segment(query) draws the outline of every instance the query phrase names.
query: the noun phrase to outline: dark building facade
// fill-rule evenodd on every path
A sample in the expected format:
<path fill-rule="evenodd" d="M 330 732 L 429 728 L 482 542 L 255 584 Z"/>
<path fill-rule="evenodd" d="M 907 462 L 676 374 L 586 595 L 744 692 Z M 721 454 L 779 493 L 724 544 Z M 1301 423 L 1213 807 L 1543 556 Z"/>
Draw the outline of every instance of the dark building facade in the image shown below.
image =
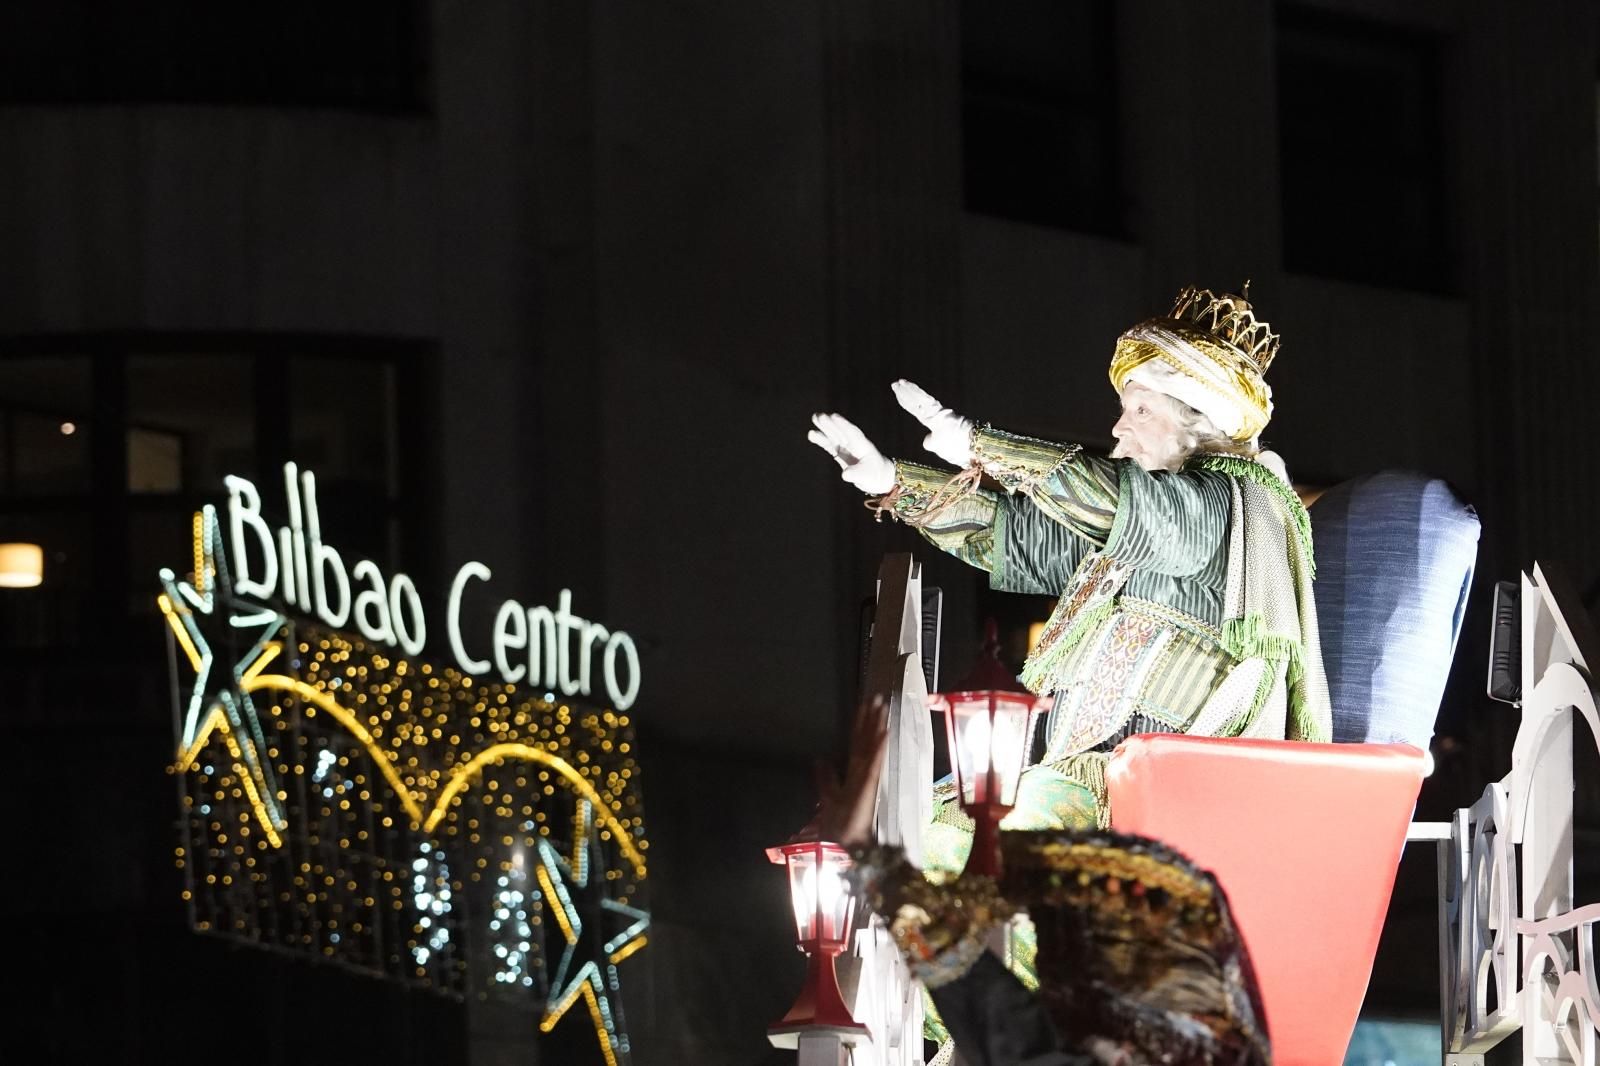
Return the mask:
<path fill-rule="evenodd" d="M 12 795 L 30 800 L 9 910 L 24 927 L 23 1061 L 154 1060 L 585 1062 L 587 1030 L 539 1035 L 531 1006 L 439 996 L 189 932 L 173 860 L 172 701 L 155 571 L 184 562 L 195 507 L 220 500 L 225 473 L 272 483 L 292 459 L 338 496 L 339 543 L 414 577 L 433 604 L 463 560 L 482 560 L 511 595 L 551 603 L 558 592 L 638 638 L 644 678 L 635 716 L 652 844 L 652 942 L 622 969 L 636 1063 L 786 1061 L 763 1038 L 800 981 L 781 879 L 761 855 L 810 814 L 810 759 L 837 751 L 856 672 L 859 608 L 884 551 L 917 550 L 945 595 L 945 675 L 960 675 L 987 614 L 1022 633 L 1037 606 L 1006 601 L 893 525 L 874 525 L 803 436 L 811 411 L 842 410 L 894 454 L 913 454 L 921 431 L 892 404 L 888 382 L 909 376 L 965 414 L 1043 436 L 1106 445 L 1116 403 L 1103 375 L 1114 337 L 1190 284 L 1250 288 L 1258 310 L 1284 335 L 1270 443 L 1309 485 L 1402 466 L 1447 478 L 1483 515 L 1482 583 L 1540 559 L 1562 562 L 1594 610 L 1600 571 L 1600 452 L 1591 443 L 1600 327 L 1600 27 L 1592 4 L 1345 0 L 962 3 L 957 0 L 583 4 L 538 0 L 408 2 L 277 5 L 246 14 L 169 1 L 111 13 L 87 2 L 13 4 L 0 19 L 0 536 L 45 546 L 44 585 L 0 592 L 5 721 L 21 751 Z M 1439 730 L 1452 739 L 1423 803 L 1466 804 L 1508 763 L 1513 724 L 1480 698 L 1483 642 L 1468 632 Z M 1416 934 L 1374 980 L 1374 1009 L 1426 1010 L 1430 880 L 1423 869 L 1395 903 Z"/>

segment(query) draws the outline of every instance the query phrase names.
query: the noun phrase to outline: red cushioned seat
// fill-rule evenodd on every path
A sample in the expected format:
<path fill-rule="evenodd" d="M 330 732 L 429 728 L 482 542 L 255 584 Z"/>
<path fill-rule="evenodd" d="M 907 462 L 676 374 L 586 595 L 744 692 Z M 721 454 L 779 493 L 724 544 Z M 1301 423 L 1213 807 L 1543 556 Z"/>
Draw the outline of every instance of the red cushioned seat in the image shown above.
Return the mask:
<path fill-rule="evenodd" d="M 1277 1066 L 1332 1066 L 1342 1062 L 1365 994 L 1407 830 L 1425 771 L 1425 753 L 1400 744 L 1310 744 L 1282 741 L 1227 740 L 1176 735 L 1140 735 L 1123 742 L 1111 758 L 1106 775 L 1113 828 L 1162 840 L 1216 874 L 1225 890 L 1256 970 Z"/>

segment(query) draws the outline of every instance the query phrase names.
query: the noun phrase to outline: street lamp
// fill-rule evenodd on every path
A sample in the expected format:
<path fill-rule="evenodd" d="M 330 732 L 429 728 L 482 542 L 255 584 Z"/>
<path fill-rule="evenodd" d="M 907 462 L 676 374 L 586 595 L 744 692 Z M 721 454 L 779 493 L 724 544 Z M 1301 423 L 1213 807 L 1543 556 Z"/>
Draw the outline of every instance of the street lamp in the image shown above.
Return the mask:
<path fill-rule="evenodd" d="M 929 707 L 944 712 L 950 760 L 963 809 L 974 819 L 975 828 L 969 866 L 974 872 L 999 877 L 1000 861 L 997 835 L 999 822 L 1015 806 L 1021 774 L 1028 757 L 1035 715 L 1049 706 L 1049 699 L 1024 690 L 1000 661 L 997 628 L 992 619 L 988 624 L 984 648 L 969 675 L 952 692 L 930 695 Z"/>
<path fill-rule="evenodd" d="M 22 588 L 35 587 L 42 583 L 43 555 L 41 546 L 33 543 L 0 543 L 0 587 Z"/>
<path fill-rule="evenodd" d="M 770 861 L 787 865 L 799 949 L 808 956 L 808 970 L 801 993 L 786 1015 L 768 1030 L 770 1041 L 777 1047 L 797 1047 L 801 1035 L 828 1033 L 849 1044 L 867 1036 L 867 1027 L 855 1021 L 840 994 L 833 960 L 848 944 L 856 899 L 845 872 L 851 863 L 843 847 L 802 832 L 811 839 L 800 839 L 766 850 Z"/>

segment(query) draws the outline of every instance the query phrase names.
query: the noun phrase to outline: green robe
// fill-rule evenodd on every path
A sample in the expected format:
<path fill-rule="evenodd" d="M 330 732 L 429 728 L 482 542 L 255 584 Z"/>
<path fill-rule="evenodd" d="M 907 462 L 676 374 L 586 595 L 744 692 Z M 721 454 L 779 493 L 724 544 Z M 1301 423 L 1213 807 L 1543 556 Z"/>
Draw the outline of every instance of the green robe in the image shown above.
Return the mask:
<path fill-rule="evenodd" d="M 1045 757 L 1025 772 L 1018 804 L 1003 824 L 1004 829 L 1083 828 L 1105 821 L 1103 765 L 1112 746 L 1134 732 L 1170 732 L 1328 739 L 1329 710 L 1315 633 L 1309 518 L 1292 490 L 1260 463 L 1232 457 L 1198 456 L 1178 472 L 1146 471 L 1135 462 L 1090 456 L 1078 448 L 982 428 L 973 435 L 977 462 L 1005 491 L 952 486 L 948 471 L 898 462 L 892 510 L 938 547 L 987 572 L 994 590 L 1059 595 L 1059 601 L 1021 677 L 1034 692 L 1057 695 L 1047 726 Z M 964 863 L 971 823 L 954 802 L 940 802 L 925 856 L 931 868 L 959 869 Z"/>
<path fill-rule="evenodd" d="M 1314 573 L 1309 518 L 1291 487 L 1260 463 L 1235 457 L 1197 456 L 1178 472 L 1146 471 L 1135 462 L 1089 456 L 1080 449 L 980 427 L 972 443 L 977 465 L 1005 491 L 977 488 L 975 479 L 907 462 L 896 463 L 896 487 L 883 502 L 939 548 L 986 572 L 995 590 L 1060 596 L 1021 677 L 1032 691 L 1057 697 L 1047 724 L 1045 757 L 1023 773 L 1017 804 L 1000 825 L 1005 830 L 1091 829 L 1109 823 L 1103 770 L 1111 748 L 1133 733 L 1172 732 L 1329 740 L 1331 722 L 1310 585 Z M 965 867 L 973 830 L 948 780 L 936 787 L 934 822 L 923 835 L 924 870 L 955 874 Z M 1010 928 L 1007 964 L 1026 987 L 1036 988 L 1036 936 L 1025 915 Z M 926 1035 L 939 1041 L 947 1035 L 930 1002 Z"/>

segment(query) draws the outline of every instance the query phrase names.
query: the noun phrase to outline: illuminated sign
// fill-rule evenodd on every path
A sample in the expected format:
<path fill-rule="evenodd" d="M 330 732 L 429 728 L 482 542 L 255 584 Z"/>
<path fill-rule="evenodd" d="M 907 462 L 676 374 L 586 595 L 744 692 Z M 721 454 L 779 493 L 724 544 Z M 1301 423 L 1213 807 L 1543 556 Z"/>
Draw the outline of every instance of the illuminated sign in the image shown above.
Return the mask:
<path fill-rule="evenodd" d="M 175 773 L 182 779 L 181 841 L 175 853 L 195 929 L 280 948 L 455 996 L 494 995 L 529 998 L 541 1006 L 539 1028 L 546 1033 L 575 1012 L 593 1023 L 597 1063 L 621 1066 L 630 1051 L 620 997 L 622 964 L 648 943 L 649 914 L 642 904 L 648 852 L 628 705 L 637 697 L 639 672 L 631 639 L 572 614 L 569 593 L 553 609 L 502 603 L 486 659 L 475 658 L 461 645 L 460 601 L 491 574 L 480 563 L 463 566 L 453 582 L 446 628 L 457 664 L 440 666 L 421 658 L 429 627 L 413 580 L 363 559 L 350 564 L 321 537 L 314 477 L 289 466 L 289 524 L 273 530 L 262 516 L 260 494 L 248 480 L 229 477 L 227 518 L 208 506 L 194 516 L 192 569 L 185 577 L 163 569 L 158 603 L 171 629 L 177 685 Z M 609 705 L 587 702 L 591 681 L 610 698 Z"/>
<path fill-rule="evenodd" d="M 276 597 L 338 630 L 352 622 L 365 639 L 395 646 L 414 657 L 425 648 L 429 628 L 414 580 L 402 572 L 386 578 L 379 566 L 365 558 L 348 567 L 338 549 L 322 540 L 315 476 L 291 463 L 285 465 L 285 493 L 290 523 L 273 531 L 261 514 L 261 494 L 249 479 L 228 475 L 228 519 L 235 589 L 239 595 L 267 600 Z M 464 644 L 459 617 L 469 582 L 490 580 L 491 570 L 477 561 L 461 565 L 450 586 L 446 623 L 450 649 L 460 670 L 478 676 L 494 670 L 507 684 L 526 680 L 567 696 L 591 696 L 596 673 L 601 673 L 610 703 L 619 710 L 631 708 L 639 693 L 640 666 L 637 648 L 631 636 L 572 614 L 570 590 L 560 591 L 557 607 L 525 606 L 509 599 L 498 607 L 490 658 L 476 658 Z"/>

